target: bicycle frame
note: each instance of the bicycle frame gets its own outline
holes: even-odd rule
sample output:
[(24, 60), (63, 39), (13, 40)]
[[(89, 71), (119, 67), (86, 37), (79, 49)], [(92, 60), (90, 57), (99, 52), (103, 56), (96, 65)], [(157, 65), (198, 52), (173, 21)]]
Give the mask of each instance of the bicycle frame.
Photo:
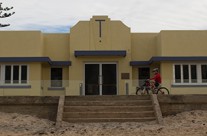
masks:
[(144, 84), (141, 86), (142, 93), (143, 93), (144, 95), (146, 90), (148, 95), (150, 92), (150, 90), (153, 94), (158, 92), (156, 92), (156, 89), (153, 83), (152, 84), (149, 80), (145, 80)]
[(157, 93), (162, 94), (169, 94), (169, 90), (165, 87), (161, 86), (156, 87), (153, 82), (150, 82), (150, 80), (145, 80), (144, 84), (140, 87), (137, 87), (136, 90), (136, 94), (138, 94), (138, 92), (142, 94), (149, 94), (151, 90), (152, 95), (153, 94), (159, 94)]

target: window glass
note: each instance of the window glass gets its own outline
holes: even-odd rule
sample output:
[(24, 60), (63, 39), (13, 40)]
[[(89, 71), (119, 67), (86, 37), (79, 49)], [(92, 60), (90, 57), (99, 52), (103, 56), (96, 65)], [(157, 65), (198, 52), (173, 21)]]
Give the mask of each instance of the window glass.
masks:
[(207, 65), (201, 65), (201, 70), (202, 74), (201, 72), (202, 78), (202, 83), (207, 83)]
[(192, 65), (190, 66), (191, 68), (191, 82), (193, 83), (197, 83), (197, 69), (196, 65)]
[(5, 66), (5, 83), (11, 83), (11, 66)]
[(27, 72), (28, 70), (26, 65), (6, 65), (5, 68), (5, 74), (4, 79), (6, 84), (16, 84), (27, 83)]
[(51, 68), (51, 87), (62, 87), (62, 68)]
[(180, 65), (175, 65), (175, 83), (181, 83), (181, 69)]
[(1, 70), (1, 64), (0, 67), (0, 81), (1, 79), (1, 73), (2, 75)]
[(139, 85), (142, 86), (144, 84), (145, 80), (150, 78), (150, 68), (146, 67), (144, 68), (143, 66), (142, 68), (138, 68), (139, 74), (138, 75), (139, 81)]
[(186, 83), (184, 84), (189, 83), (187, 84), (195, 83), (199, 83), (197, 84), (205, 83), (206, 85), (207, 81), (207, 64), (176, 64), (178, 65), (174, 65), (174, 77), (175, 77), (174, 81), (176, 81), (173, 83)]
[(25, 65), (21, 66), (21, 83), (27, 83), (27, 67), (28, 66)]
[(19, 83), (19, 66), (13, 66), (13, 83)]
[(189, 70), (188, 65), (183, 65), (183, 82), (185, 83), (189, 83)]

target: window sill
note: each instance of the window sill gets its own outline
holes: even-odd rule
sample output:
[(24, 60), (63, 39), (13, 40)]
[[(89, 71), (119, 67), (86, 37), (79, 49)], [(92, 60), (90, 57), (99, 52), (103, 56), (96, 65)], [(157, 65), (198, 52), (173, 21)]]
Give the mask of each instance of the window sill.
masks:
[(65, 87), (48, 87), (48, 90), (55, 90), (53, 91), (58, 90), (65, 90)]
[(0, 85), (0, 88), (3, 88), (8, 89), (6, 88), (11, 89), (9, 88), (19, 89), (19, 88), (23, 89), (26, 88), (24, 89), (31, 88), (31, 85)]
[(207, 87), (207, 84), (172, 84), (171, 87)]

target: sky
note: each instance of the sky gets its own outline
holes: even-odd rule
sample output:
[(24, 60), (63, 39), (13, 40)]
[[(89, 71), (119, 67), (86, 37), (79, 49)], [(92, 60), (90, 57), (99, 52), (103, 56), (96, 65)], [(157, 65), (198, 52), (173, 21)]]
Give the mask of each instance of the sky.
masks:
[(9, 6), (7, 7), (13, 6), (15, 14), (8, 18), (0, 18), (0, 23), (5, 24), (9, 23), (11, 26), (3, 28), (0, 28), (0, 31), (5, 30), (40, 30), (45, 33), (69, 33), (71, 28), (80, 20), (89, 20), (94, 15), (106, 15), (112, 20), (120, 20), (126, 25), (131, 28), (131, 32), (158, 32), (162, 30), (207, 30), (207, 0), (0, 0), (3, 4), (1, 5), (4, 7)]

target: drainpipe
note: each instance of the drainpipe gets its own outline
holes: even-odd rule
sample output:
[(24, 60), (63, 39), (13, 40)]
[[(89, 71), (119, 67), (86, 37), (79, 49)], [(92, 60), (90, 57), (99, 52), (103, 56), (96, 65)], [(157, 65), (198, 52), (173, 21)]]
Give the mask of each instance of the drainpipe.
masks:
[(80, 95), (84, 95), (83, 92), (83, 83), (80, 83), (79, 86)]
[(126, 94), (127, 95), (129, 95), (129, 83), (126, 82), (125, 84)]

